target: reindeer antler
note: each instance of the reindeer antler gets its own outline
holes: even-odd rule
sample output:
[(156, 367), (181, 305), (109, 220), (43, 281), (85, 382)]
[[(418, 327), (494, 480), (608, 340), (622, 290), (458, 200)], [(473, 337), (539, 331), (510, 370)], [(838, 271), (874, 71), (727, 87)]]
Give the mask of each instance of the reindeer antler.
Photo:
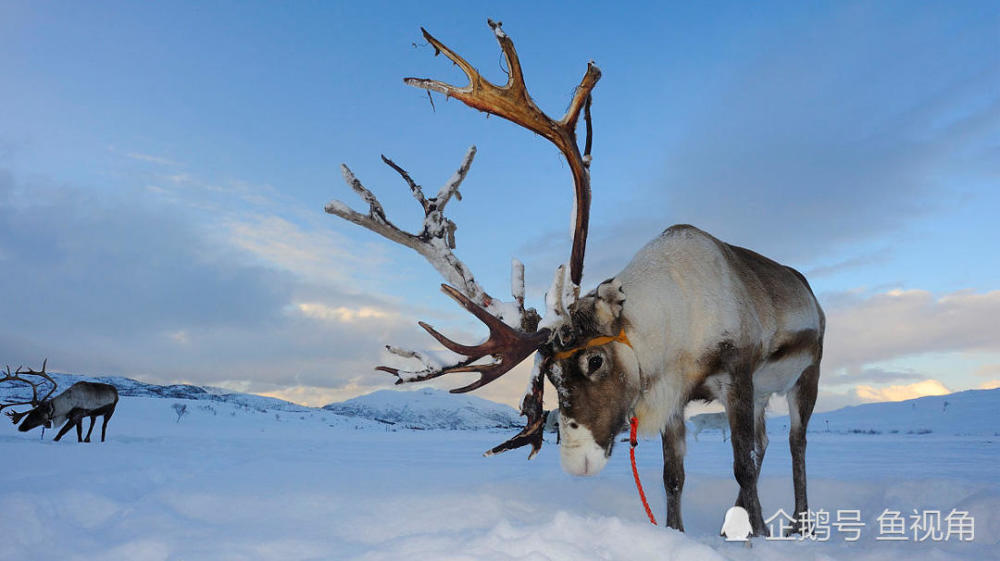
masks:
[[(442, 283), (442, 291), (455, 300), (489, 327), (490, 335), (487, 341), (478, 345), (470, 346), (459, 344), (446, 337), (424, 322), (418, 324), (450, 351), (467, 356), (464, 360), (453, 366), (428, 370), (416, 373), (410, 372), (402, 372), (398, 369), (382, 366), (375, 368), (398, 376), (397, 384), (433, 379), (447, 373), (460, 372), (479, 372), (482, 376), (475, 382), (463, 387), (451, 390), (452, 393), (463, 393), (474, 390), (496, 379), (521, 362), (549, 339), (550, 330), (543, 329), (530, 333), (514, 329), (475, 303), (455, 288)], [(488, 354), (498, 358), (495, 362), (484, 364), (473, 364)]]
[[(21, 365), (12, 373), (9, 365), (6, 366), (6, 374), (0, 379), (0, 383), (11, 381), (24, 384), (30, 386), (32, 390), (32, 397), (30, 401), (10, 402), (0, 403), (0, 410), (9, 407), (21, 405), (30, 405), (35, 408), (41, 403), (48, 399), (57, 388), (57, 384), (49, 375), (46, 371), (47, 359), (44, 359), (41, 371), (34, 371), (33, 369), (23, 370)], [(47, 382), (51, 387), (46, 395), (40, 399), (38, 397), (38, 388)], [(18, 413), (11, 411), (6, 413), (16, 424), (24, 413)], [(37, 381), (33, 381), (22, 376), (36, 376), (42, 379)]]
[(325, 211), (366, 228), (396, 243), (411, 248), (423, 256), (450, 283), (461, 288), (464, 293), (478, 302), (488, 306), (492, 300), (476, 281), (470, 269), (454, 255), (456, 225), (444, 215), (445, 207), (452, 197), (462, 200), (459, 188), (470, 168), (476, 153), (476, 147), (472, 146), (467, 151), (458, 169), (433, 198), (428, 198), (405, 170), (383, 155), (381, 160), (399, 173), (409, 186), (412, 194), (421, 206), (425, 216), (422, 230), (415, 234), (401, 230), (387, 218), (381, 204), (373, 193), (367, 189), (348, 167), (342, 164), (341, 169), (345, 180), (370, 208), (367, 214), (358, 213), (337, 199), (326, 204)]
[[(406, 84), (446, 95), (458, 99), (470, 107), (505, 118), (550, 140), (562, 152), (570, 166), (574, 180), (576, 203), (575, 225), (570, 263), (570, 280), (578, 288), (581, 281), (588, 228), (591, 197), (589, 171), (592, 130), (590, 118), (590, 95), (601, 75), (600, 69), (591, 61), (583, 78), (574, 95), (564, 116), (558, 121), (551, 118), (538, 108), (527, 92), (519, 59), (512, 41), (502, 30), (501, 23), (489, 19), (488, 23), (495, 35), (507, 62), (509, 75), (506, 85), (498, 86), (483, 78), (473, 66), (422, 28), (423, 37), (435, 48), (435, 54), (442, 53), (462, 69), (469, 79), (469, 84), (461, 88), (435, 80), (409, 77), (403, 79)], [(583, 108), (587, 125), (587, 139), (582, 157), (576, 140), (576, 124)]]
[[(471, 148), (457, 174), (433, 199), (428, 199), (407, 172), (383, 156), (384, 161), (401, 175), (425, 213), (424, 227), (420, 235), (404, 232), (390, 222), (377, 198), (343, 165), (344, 178), (369, 206), (367, 215), (356, 212), (337, 200), (326, 205), (326, 211), (362, 226), (420, 253), (442, 274), (451, 286), (443, 285), (442, 290), (489, 327), (490, 337), (480, 345), (462, 345), (442, 335), (425, 322), (419, 324), (447, 349), (465, 357), (453, 365), (442, 365), (424, 353), (387, 346), (389, 352), (401, 357), (419, 360), (424, 366), (421, 370), (407, 371), (381, 365), (377, 369), (398, 376), (397, 384), (432, 379), (451, 372), (479, 372), (479, 380), (452, 392), (471, 391), (491, 382), (512, 369), (549, 340), (553, 330), (566, 318), (564, 300), (578, 297), (586, 245), (591, 197), (589, 171), (592, 130), (590, 114), (591, 92), (601, 75), (600, 70), (591, 62), (563, 117), (556, 121), (540, 110), (528, 94), (519, 60), (512, 41), (503, 31), (499, 22), (488, 21), (507, 61), (509, 76), (506, 85), (498, 86), (484, 79), (467, 61), (424, 30), (423, 35), (438, 53), (443, 53), (468, 75), (469, 85), (461, 88), (430, 79), (404, 78), (407, 84), (453, 97), (474, 108), (505, 118), (550, 140), (567, 159), (574, 179), (575, 207), (573, 243), (569, 261), (570, 283), (564, 283), (565, 268), (560, 266), (546, 300), (551, 316), (544, 319), (544, 327), (539, 329), (540, 317), (534, 309), (524, 310), (524, 267), (515, 259), (512, 265), (512, 303), (501, 302), (489, 296), (474, 279), (469, 269), (453, 255), (455, 223), (443, 216), (442, 211), (451, 194), (455, 194), (471, 163), (476, 148)], [(521, 413), (527, 417), (527, 426), (516, 436), (489, 451), (488, 455), (531, 444), (533, 457), (540, 447), (546, 415), (542, 408), (544, 359), (538, 359), (533, 370), (531, 381), (521, 404)], [(583, 111), (587, 136), (582, 156), (577, 144), (575, 128)], [(491, 362), (476, 363), (490, 355)]]

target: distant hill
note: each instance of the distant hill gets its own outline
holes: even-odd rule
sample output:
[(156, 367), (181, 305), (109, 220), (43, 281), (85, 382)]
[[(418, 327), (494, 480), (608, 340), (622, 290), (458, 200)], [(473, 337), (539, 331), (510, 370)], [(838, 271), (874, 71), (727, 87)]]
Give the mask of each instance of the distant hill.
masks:
[[(930, 434), (943, 435), (1000, 435), (1000, 389), (986, 390), (969, 390), (941, 396), (930, 396), (898, 402), (872, 403), (846, 407), (833, 411), (814, 414), (810, 422), (810, 432), (831, 431), (841, 433)], [(768, 419), (769, 428), (777, 429), (788, 424), (788, 416)]]
[[(912, 434), (1000, 436), (1000, 389), (964, 391), (942, 396), (932, 396), (897, 402), (870, 403), (814, 414), (810, 422), (810, 432), (824, 432), (870, 434)], [(396, 429), (446, 429), (451, 430), (520, 429), (525, 423), (516, 410), (508, 406), (470, 395), (460, 395), (428, 388), (415, 391), (382, 390), (351, 399), (326, 405), (321, 409), (346, 417), (372, 420)], [(316, 412), (316, 409), (274, 398), (236, 392), (219, 388), (190, 385), (156, 385), (118, 376), (86, 376), (52, 373), (61, 391), (81, 380), (104, 382), (114, 385), (122, 396), (194, 400), (232, 404), (243, 409), (295, 412)], [(30, 389), (2, 383), (0, 387), (0, 399), (30, 398)], [(786, 415), (768, 419), (769, 432), (786, 432), (789, 419)]]
[(506, 429), (521, 428), (524, 424), (517, 411), (511, 407), (473, 396), (456, 394), (428, 388), (415, 391), (382, 390), (341, 402), (327, 404), (323, 409), (345, 416), (366, 418), (405, 428), (467, 430), (501, 428)]
[[(150, 397), (199, 400), (232, 403), (239, 406), (260, 409), (295, 412), (309, 411), (311, 408), (275, 398), (234, 392), (220, 388), (198, 386), (185, 384), (165, 385), (151, 384), (120, 376), (88, 376), (58, 373), (49, 373), (58, 385), (57, 394), (79, 381), (102, 382), (116, 386), (120, 396), (135, 397)], [(27, 399), (31, 398), (31, 390), (26, 386), (8, 383), (0, 385), (0, 399), (9, 400), (16, 398)]]
[[(443, 391), (426, 388), (418, 391), (382, 390), (342, 402), (328, 404), (322, 409), (344, 417), (373, 420), (396, 429), (426, 430), (430, 429), (464, 430), (521, 428), (524, 422), (513, 408), (474, 396), (453, 394)], [(183, 399), (232, 404), (242, 408), (260, 411), (316, 412), (321, 410), (274, 398), (228, 391), (224, 389), (183, 384), (171, 385), (156, 385), (118, 376), (85, 376), (57, 373), (50, 373), (59, 386), (57, 394), (79, 381), (91, 381), (107, 383), (115, 386), (121, 396), (172, 399)], [(30, 388), (3, 383), (0, 387), (0, 400), (30, 399)]]

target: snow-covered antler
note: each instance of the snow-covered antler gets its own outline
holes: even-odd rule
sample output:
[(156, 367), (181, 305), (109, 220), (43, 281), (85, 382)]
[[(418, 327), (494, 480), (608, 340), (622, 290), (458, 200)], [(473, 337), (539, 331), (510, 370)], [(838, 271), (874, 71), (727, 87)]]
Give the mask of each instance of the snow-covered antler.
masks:
[[(379, 201), (353, 174), (346, 166), (342, 166), (345, 179), (369, 206), (368, 214), (358, 213), (339, 201), (328, 203), (326, 211), (367, 228), (393, 241), (414, 249), (428, 260), (452, 286), (442, 284), (442, 290), (489, 327), (490, 337), (482, 344), (470, 346), (456, 343), (421, 321), (421, 326), (445, 347), (465, 357), (454, 365), (442, 365), (425, 354), (386, 346), (395, 355), (419, 360), (423, 366), (422, 370), (408, 371), (382, 366), (377, 369), (396, 375), (399, 383), (427, 380), (452, 372), (480, 372), (479, 380), (452, 392), (464, 392), (478, 388), (500, 377), (549, 341), (554, 329), (565, 317), (563, 301), (578, 296), (582, 274), (591, 200), (589, 170), (592, 130), (590, 114), (591, 92), (601, 75), (600, 70), (591, 62), (562, 119), (554, 120), (539, 109), (527, 92), (519, 60), (512, 41), (503, 31), (499, 22), (488, 20), (507, 62), (510, 77), (505, 85), (498, 86), (487, 81), (466, 61), (424, 30), (423, 35), (433, 47), (460, 67), (469, 79), (469, 86), (459, 88), (433, 79), (405, 78), (407, 84), (458, 99), (469, 106), (507, 119), (544, 137), (556, 145), (569, 164), (573, 175), (575, 199), (573, 244), (569, 264), (570, 284), (564, 283), (565, 269), (560, 265), (548, 302), (552, 317), (539, 329), (540, 317), (534, 309), (524, 309), (524, 266), (515, 260), (512, 265), (512, 303), (503, 303), (489, 296), (475, 280), (469, 268), (454, 256), (456, 225), (442, 214), (444, 207), (452, 195), (459, 197), (458, 187), (469, 169), (476, 147), (470, 149), (458, 171), (435, 198), (428, 199), (407, 172), (383, 156), (383, 160), (400, 174), (425, 212), (423, 231), (419, 234), (405, 233), (389, 221)], [(536, 360), (531, 380), (521, 405), (521, 411), (528, 419), (526, 428), (518, 435), (488, 452), (492, 454), (531, 444), (533, 457), (539, 448), (546, 415), (542, 409), (544, 358)], [(588, 134), (582, 156), (576, 138), (576, 126), (582, 110)], [(488, 363), (478, 362), (488, 356), (492, 358)]]
[(424, 211), (423, 229), (416, 234), (401, 230), (387, 218), (381, 204), (373, 193), (367, 189), (346, 165), (341, 166), (344, 179), (369, 207), (367, 215), (357, 212), (337, 199), (326, 204), (325, 211), (366, 228), (392, 241), (410, 248), (422, 255), (449, 283), (458, 287), (473, 300), (488, 307), (492, 300), (480, 286), (467, 266), (454, 255), (456, 224), (444, 216), (445, 207), (452, 197), (462, 200), (459, 188), (469, 170), (476, 153), (476, 146), (471, 146), (465, 155), (457, 171), (441, 188), (435, 197), (427, 199), (420, 185), (416, 184), (405, 170), (383, 155), (382, 160), (399, 173), (409, 186), (412, 194)]
[[(57, 387), (57, 383), (50, 377), (46, 371), (47, 359), (44, 359), (41, 371), (34, 371), (33, 369), (23, 370), (20, 365), (12, 374), (9, 364), (6, 368), (6, 373), (0, 379), (0, 383), (7, 382), (14, 382), (30, 386), (32, 390), (32, 397), (30, 401), (10, 402), (0, 403), (0, 410), (8, 407), (22, 405), (29, 405), (36, 407), (50, 397)], [(19, 413), (12, 411), (8, 411), (7, 414), (16, 425), (26, 413)], [(38, 397), (38, 388), (46, 383), (52, 385), (47, 394), (40, 399)], [(36, 376), (40, 380), (34, 381), (23, 376)]]

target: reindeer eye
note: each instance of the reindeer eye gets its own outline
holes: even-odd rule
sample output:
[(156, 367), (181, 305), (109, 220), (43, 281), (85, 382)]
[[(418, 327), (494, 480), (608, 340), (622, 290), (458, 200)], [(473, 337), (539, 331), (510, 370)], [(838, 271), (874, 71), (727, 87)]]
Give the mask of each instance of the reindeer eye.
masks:
[(588, 372), (593, 373), (601, 367), (603, 363), (603, 359), (600, 355), (596, 355), (589, 358), (588, 363)]

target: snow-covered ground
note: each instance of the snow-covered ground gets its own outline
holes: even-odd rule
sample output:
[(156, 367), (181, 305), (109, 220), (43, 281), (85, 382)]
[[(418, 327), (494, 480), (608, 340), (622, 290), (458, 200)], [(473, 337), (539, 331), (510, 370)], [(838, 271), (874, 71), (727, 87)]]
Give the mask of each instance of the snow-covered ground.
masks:
[[(756, 539), (750, 549), (717, 537), (722, 517), (736, 496), (729, 445), (708, 431), (688, 446), (684, 512), (687, 534), (649, 525), (632, 484), (626, 445), (619, 445), (607, 468), (595, 478), (574, 478), (561, 471), (555, 442), (548, 442), (537, 458), (529, 463), (523, 450), (485, 459), (480, 453), (509, 436), (509, 431), (389, 431), (387, 425), (363, 419), (348, 419), (320, 410), (297, 412), (260, 410), (234, 403), (125, 396), (109, 426), (109, 442), (78, 445), (72, 435), (56, 444), (52, 432), (19, 433), (7, 423), (0, 427), (0, 529), (0, 560), (341, 560), (565, 560), (860, 559), (1000, 559), (1000, 438), (989, 435), (959, 436), (937, 432), (922, 435), (810, 433), (808, 463), (811, 506), (828, 510), (859, 509), (867, 525), (859, 543), (846, 542), (835, 533), (829, 542), (774, 542)], [(877, 517), (887, 507), (908, 515), (914, 510), (968, 510), (975, 520), (974, 542), (876, 542)], [(772, 422), (771, 445), (766, 456), (760, 490), (765, 516), (793, 506), (787, 443)], [(643, 440), (638, 450), (640, 470), (658, 518), (665, 509), (659, 477), (661, 462), (658, 440)], [(173, 403), (188, 403), (189, 414), (176, 423)]]

